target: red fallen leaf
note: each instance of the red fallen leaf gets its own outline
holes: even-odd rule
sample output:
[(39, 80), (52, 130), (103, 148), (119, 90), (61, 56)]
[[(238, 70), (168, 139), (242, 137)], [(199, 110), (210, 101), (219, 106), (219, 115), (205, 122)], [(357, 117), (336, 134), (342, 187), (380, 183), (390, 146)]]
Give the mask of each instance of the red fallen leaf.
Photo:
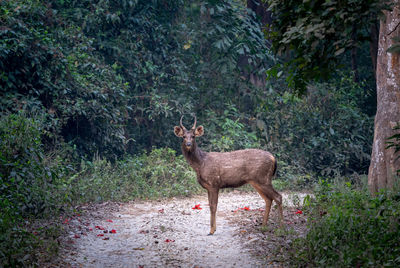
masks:
[(103, 240), (109, 240), (109, 237), (104, 237)]
[(103, 235), (105, 234), (99, 234), (96, 236), (101, 237), (105, 236)]
[(115, 231), (117, 230), (113, 229), (109, 232), (115, 234), (117, 232)]
[(75, 233), (74, 238), (79, 238), (82, 237), (78, 234), (76, 234)]
[(143, 265), (139, 265), (138, 268), (144, 268), (144, 266)]
[(164, 209), (159, 209), (158, 212), (160, 213), (164, 213)]
[(110, 219), (109, 219), (105, 221), (110, 222), (112, 223), (113, 221)]
[(89, 231), (93, 231), (93, 229), (91, 228), (89, 228)]
[(251, 210), (250, 207), (242, 207), (244, 208), (239, 208), (233, 211), (234, 212), (238, 212), (236, 211), (243, 210), (250, 211)]
[(63, 223), (64, 224), (69, 224), (69, 220), (70, 219), (66, 218)]
[(192, 209), (197, 210), (201, 210), (202, 208), (201, 209), (200, 204), (195, 205)]
[(82, 216), (78, 213), (78, 214), (75, 215), (78, 217)]
[(100, 226), (95, 226), (96, 229), (101, 230), (105, 230), (105, 228)]
[(294, 213), (297, 214), (302, 214), (304, 213), (300, 210), (298, 210)]
[(169, 243), (170, 242), (175, 242), (175, 240), (166, 239), (165, 242)]

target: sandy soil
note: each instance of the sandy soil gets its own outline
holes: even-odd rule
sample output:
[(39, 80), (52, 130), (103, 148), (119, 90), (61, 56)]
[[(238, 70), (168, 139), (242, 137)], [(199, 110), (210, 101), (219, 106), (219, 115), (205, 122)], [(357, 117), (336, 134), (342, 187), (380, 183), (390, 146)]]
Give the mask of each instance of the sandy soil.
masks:
[[(67, 266), (72, 267), (253, 267), (282, 266), (275, 261), (271, 261), (262, 242), (267, 234), (255, 230), (260, 224), (264, 207), (264, 202), (257, 193), (233, 191), (233, 192), (220, 193), (217, 216), (217, 230), (214, 235), (208, 236), (210, 214), (206, 194), (189, 198), (175, 198), (158, 201), (140, 201), (128, 203), (106, 203), (81, 207), (82, 215), (78, 215), (64, 221), (68, 227), (69, 233), (62, 246), (63, 250), (58, 265), (63, 267)], [(285, 215), (285, 225), (291, 223), (287, 216), (292, 210), (294, 198), (285, 193), (284, 197)], [(278, 227), (277, 208), (272, 208), (268, 229), (271, 234)], [(201, 209), (193, 209), (198, 204)], [(242, 209), (247, 206), (250, 210)]]

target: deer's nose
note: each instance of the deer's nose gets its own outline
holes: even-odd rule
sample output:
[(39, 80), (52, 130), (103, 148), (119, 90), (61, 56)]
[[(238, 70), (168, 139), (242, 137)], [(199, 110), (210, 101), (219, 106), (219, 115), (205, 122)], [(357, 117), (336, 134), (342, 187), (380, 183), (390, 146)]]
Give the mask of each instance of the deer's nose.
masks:
[(187, 141), (186, 146), (190, 147), (192, 144), (191, 142), (188, 142)]

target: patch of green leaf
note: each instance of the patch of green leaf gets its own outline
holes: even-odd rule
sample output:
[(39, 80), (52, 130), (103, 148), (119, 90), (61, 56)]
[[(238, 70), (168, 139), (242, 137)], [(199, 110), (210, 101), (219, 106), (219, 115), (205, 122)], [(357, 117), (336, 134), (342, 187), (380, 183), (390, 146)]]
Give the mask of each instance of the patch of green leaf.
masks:
[(304, 238), (299, 238), (295, 241), (291, 257), (294, 265), (300, 265), (306, 263), (313, 266), (338, 266), (342, 267), (367, 266), (398, 266), (400, 262), (399, 256), (400, 226), (399, 222), (400, 200), (398, 190), (390, 192), (383, 191), (372, 197), (366, 189), (355, 189), (351, 183), (332, 183), (322, 180), (316, 190), (315, 197), (309, 205), (303, 209), (307, 211), (308, 217), (309, 231)]

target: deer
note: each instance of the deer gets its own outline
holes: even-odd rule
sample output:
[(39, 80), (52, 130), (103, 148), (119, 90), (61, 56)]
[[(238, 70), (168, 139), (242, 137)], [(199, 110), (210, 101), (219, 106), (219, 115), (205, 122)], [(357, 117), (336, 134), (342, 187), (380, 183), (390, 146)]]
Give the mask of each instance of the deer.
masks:
[(282, 196), (272, 187), (272, 179), (276, 174), (277, 166), (277, 162), (275, 158), (270, 152), (258, 149), (247, 149), (228, 152), (204, 152), (196, 145), (196, 138), (204, 135), (204, 127), (200, 125), (196, 128), (197, 119), (194, 115), (194, 123), (191, 129), (187, 130), (182, 123), (183, 115), (180, 120), (180, 125), (174, 127), (174, 133), (177, 137), (184, 138), (181, 145), (182, 153), (190, 166), (196, 172), (197, 180), (202, 187), (207, 190), (210, 210), (210, 230), (209, 235), (213, 235), (216, 230), (216, 215), (218, 200), (219, 190), (225, 188), (234, 188), (239, 187), (245, 184), (250, 184), (259, 194), (265, 200), (265, 211), (263, 217), (262, 225), (266, 226), (268, 221), (271, 207), (273, 200), (277, 203), (279, 211), (280, 223), (282, 227), (283, 219)]

